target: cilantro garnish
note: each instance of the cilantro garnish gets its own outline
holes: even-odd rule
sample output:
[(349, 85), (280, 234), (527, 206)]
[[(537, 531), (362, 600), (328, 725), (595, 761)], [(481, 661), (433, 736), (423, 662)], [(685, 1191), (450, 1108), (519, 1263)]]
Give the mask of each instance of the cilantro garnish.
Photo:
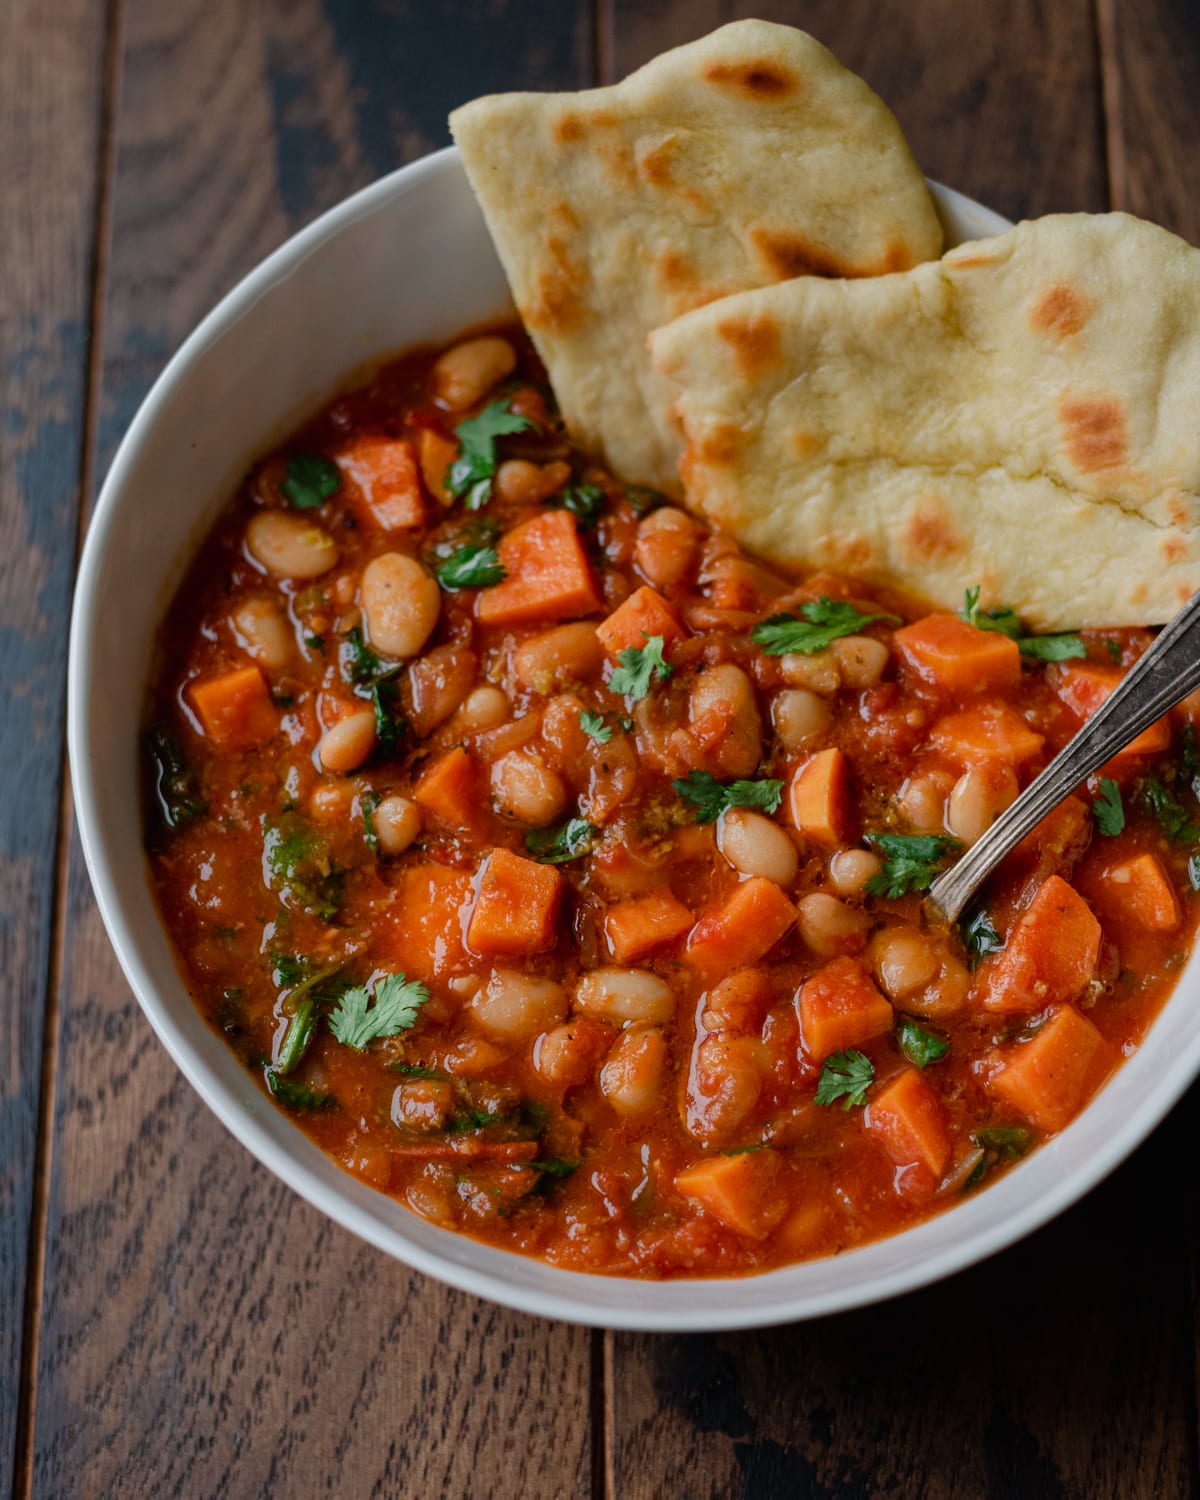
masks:
[(287, 812), (275, 821), (263, 820), (263, 849), (264, 863), (271, 885), (290, 902), (310, 910), (324, 921), (332, 921), (338, 910), (342, 878), (332, 865), (324, 839), (308, 826), (295, 813)]
[(1069, 633), (1035, 636), (1025, 635), (1015, 610), (1006, 606), (988, 610), (981, 609), (978, 602), (981, 589), (978, 585), (965, 591), (963, 608), (960, 613), (962, 619), (977, 628), (1002, 634), (1015, 641), (1022, 655), (1033, 659), (1050, 662), (1087, 657), (1087, 648), (1077, 634)]
[(430, 998), (428, 989), (418, 981), (409, 981), (402, 972), (384, 976), (371, 987), (366, 985), (354, 987), (343, 994), (330, 1018), (330, 1030), (338, 1042), (363, 1052), (374, 1039), (395, 1035), (411, 1028), (416, 1022), (420, 1009)]
[(978, 1185), (984, 1178), (993, 1164), (1018, 1160), (1028, 1151), (1034, 1140), (1033, 1132), (1025, 1127), (1011, 1126), (981, 1127), (972, 1133), (970, 1138), (980, 1151), (981, 1155), (963, 1185), (963, 1192), (968, 1191)]
[(152, 782), (159, 811), (166, 828), (173, 832), (185, 826), (207, 810), (207, 802), (198, 789), (198, 773), (186, 764), (177, 741), (160, 725), (147, 732), (145, 740), (147, 754), (152, 764)]
[(341, 488), (342, 474), (336, 463), (320, 455), (297, 453), (289, 458), (286, 465), (287, 477), (280, 485), (281, 492), (294, 509), (318, 508)]
[(878, 833), (868, 835), (868, 841), (885, 856), (884, 868), (866, 882), (865, 889), (870, 894), (896, 899), (904, 894), (928, 889), (942, 870), (946, 856), (962, 847), (958, 840), (940, 835), (899, 835)]
[(449, 557), (437, 570), (438, 581), (442, 588), (451, 591), (489, 587), (502, 582), (507, 574), (496, 550), (490, 546), (468, 545), (460, 548)]
[(1139, 795), (1141, 800), (1155, 816), (1169, 839), (1181, 842), (1200, 840), (1200, 827), (1188, 821), (1186, 810), (1180, 802), (1172, 796), (1155, 776), (1147, 776), (1142, 783)]
[(864, 614), (848, 603), (823, 596), (800, 606), (798, 615), (786, 613), (774, 615), (756, 625), (751, 632), (751, 639), (762, 647), (765, 655), (812, 654), (826, 648), (835, 640), (860, 631), (874, 622), (885, 620), (900, 625), (900, 617), (884, 612)]
[(375, 717), (376, 755), (384, 760), (394, 758), (398, 741), (408, 725), (404, 715), (394, 712), (395, 684), (390, 681), (380, 680), (373, 684), (370, 695)]
[(1004, 944), (1000, 936), (992, 924), (988, 913), (985, 908), (981, 908), (963, 921), (962, 930), (971, 968), (975, 968), (988, 955), (1002, 950)]
[(274, 1071), (280, 1075), (286, 1075), (293, 1071), (304, 1055), (315, 1033), (318, 1019), (317, 1004), (314, 996), (306, 995), (295, 1008), (289, 1022), (279, 1049)]
[(618, 664), (607, 684), (610, 691), (637, 701), (647, 696), (656, 675), (660, 683), (665, 683), (675, 671), (663, 658), (664, 639), (662, 635), (647, 635), (643, 632), (646, 645), (641, 648), (632, 647), (618, 652)]
[(589, 484), (568, 487), (554, 504), (559, 504), (576, 516), (582, 528), (589, 529), (594, 525), (603, 507), (606, 497), (601, 486)]
[(492, 494), (492, 483), (497, 465), (496, 438), (525, 431), (535, 425), (530, 419), (512, 412), (506, 401), (496, 401), (487, 406), (476, 416), (460, 423), (455, 430), (461, 449), (459, 458), (450, 466), (446, 478), (447, 487), (452, 497), (464, 499), (468, 509), (476, 510), (487, 504)]
[(596, 827), (584, 819), (575, 818), (556, 829), (531, 829), (526, 832), (524, 843), (527, 852), (540, 862), (552, 864), (564, 863), (590, 853), (598, 831)]
[(783, 780), (764, 779), (759, 781), (739, 780), (723, 785), (709, 772), (695, 769), (685, 778), (673, 780), (672, 785), (676, 792), (696, 809), (696, 820), (700, 823), (714, 822), (728, 807), (743, 807), (759, 809), (768, 813), (774, 813), (780, 805), (783, 786)]
[(601, 744), (606, 744), (610, 741), (613, 731), (612, 726), (605, 723), (603, 714), (584, 709), (580, 711), (580, 726), (584, 733)]
[(314, 1090), (282, 1074), (276, 1068), (267, 1068), (263, 1074), (270, 1092), (277, 1101), (290, 1107), (317, 1110), (334, 1106), (338, 1102), (332, 1093)]
[(365, 840), (369, 849), (374, 853), (378, 853), (379, 846), (377, 831), (374, 818), (374, 813), (382, 800), (381, 794), (373, 789), (362, 794), (360, 801)]
[(539, 1182), (533, 1191), (541, 1193), (549, 1192), (555, 1185), (574, 1173), (582, 1164), (579, 1160), (574, 1161), (558, 1158), (550, 1158), (542, 1160), (535, 1160), (525, 1164), (539, 1174)]
[(909, 1062), (921, 1069), (945, 1056), (949, 1049), (949, 1042), (924, 1028), (912, 1019), (906, 1017), (900, 1019), (895, 1028), (895, 1036), (900, 1049)]
[(639, 519), (658, 507), (666, 503), (666, 498), (662, 493), (647, 486), (625, 485), (624, 490), (625, 498)]
[(1092, 802), (1092, 813), (1102, 835), (1115, 836), (1125, 828), (1125, 817), (1120, 788), (1112, 778), (1102, 777), (1099, 782), (1100, 793)]
[(447, 1074), (440, 1070), (419, 1064), (401, 1063), (388, 1064), (391, 1070), (407, 1078), (417, 1080), (432, 1080), (443, 1081), (447, 1079)]
[(359, 628), (354, 626), (343, 638), (340, 649), (340, 664), (343, 677), (347, 682), (356, 685), (385, 681), (397, 675), (403, 669), (400, 663), (385, 663), (373, 649), (367, 645)]
[(1180, 755), (1180, 774), (1191, 786), (1194, 793), (1200, 797), (1200, 751), (1195, 730), (1192, 724), (1184, 724), (1182, 732), (1182, 747)]
[(827, 1058), (822, 1065), (815, 1098), (817, 1105), (831, 1105), (840, 1099), (844, 1110), (865, 1105), (867, 1092), (874, 1079), (874, 1066), (862, 1052), (851, 1049), (836, 1052)]

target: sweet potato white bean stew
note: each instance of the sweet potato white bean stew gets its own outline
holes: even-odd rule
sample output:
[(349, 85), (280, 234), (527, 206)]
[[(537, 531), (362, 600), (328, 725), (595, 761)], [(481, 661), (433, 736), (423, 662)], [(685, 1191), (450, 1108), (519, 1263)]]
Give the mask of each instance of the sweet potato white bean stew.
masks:
[(748, 1274), (887, 1235), (965, 1199), (1074, 1118), (1145, 1031), (1170, 988), (1195, 929), (1200, 756), (1187, 710), (1157, 724), (1037, 828), (958, 927), (931, 923), (921, 895), (1093, 712), (1150, 641), (1144, 629), (1029, 637), (1014, 609), (982, 611), (968, 579), (961, 614), (934, 613), (836, 576), (782, 577), (654, 492), (627, 489), (566, 441), (537, 360), (517, 329), (392, 362), (367, 387), (340, 398), (251, 474), (197, 557), (165, 623), (146, 736), (147, 836), (153, 885), (195, 1002), (288, 1116), (345, 1169), (434, 1223), (572, 1269), (647, 1277)]

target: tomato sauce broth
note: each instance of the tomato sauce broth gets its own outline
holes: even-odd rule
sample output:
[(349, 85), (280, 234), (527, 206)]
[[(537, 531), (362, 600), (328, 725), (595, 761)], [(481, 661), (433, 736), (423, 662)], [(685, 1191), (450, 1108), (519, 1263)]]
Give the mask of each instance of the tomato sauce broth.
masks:
[(906, 1227), (976, 1192), (1076, 1115), (1151, 1024), (1188, 950), (1197, 918), (1188, 866), (1200, 816), (1191, 781), (1200, 771), (1185, 704), (1049, 817), (1005, 865), (961, 927), (931, 923), (921, 893), (1077, 729), (1152, 638), (1145, 630), (1094, 631), (1031, 649), (1014, 616), (966, 600), (967, 621), (831, 574), (789, 579), (653, 493), (625, 487), (566, 440), (538, 361), (517, 328), (404, 357), (329, 407), (251, 473), (196, 558), (164, 624), (147, 718), (146, 831), (152, 884), (194, 1002), (295, 1122), (345, 1169), (435, 1223), (570, 1269), (639, 1276), (740, 1275), (842, 1250)]

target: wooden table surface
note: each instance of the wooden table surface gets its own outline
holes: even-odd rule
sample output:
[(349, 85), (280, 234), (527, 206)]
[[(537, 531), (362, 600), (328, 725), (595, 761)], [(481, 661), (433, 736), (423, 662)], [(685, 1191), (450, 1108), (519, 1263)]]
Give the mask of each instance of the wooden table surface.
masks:
[(578, 88), (617, 78), (656, 53), (741, 14), (764, 14), (811, 30), (893, 106), (925, 171), (1012, 216), (1128, 207), (1200, 243), (1200, 20), (1190, 0), (441, 0), (4, 0), (0, 7), (0, 647), (5, 691), (0, 849), (0, 1463), (0, 1496), (360, 1496), (867, 1497), (1167, 1497), (1200, 1495), (1197, 1387), (1197, 1091), (1123, 1169), (1083, 1204), (1016, 1248), (941, 1285), (881, 1307), (766, 1332), (692, 1338), (594, 1333), (507, 1312), (408, 1272), (332, 1226), (256, 1164), (203, 1107), (152, 1035), (120, 974), (99, 920), (73, 830), (62, 747), (66, 629), (77, 546), (98, 481), (148, 385), (199, 317), (269, 250), (351, 190), (446, 141), (447, 109), (479, 93), (511, 88)]

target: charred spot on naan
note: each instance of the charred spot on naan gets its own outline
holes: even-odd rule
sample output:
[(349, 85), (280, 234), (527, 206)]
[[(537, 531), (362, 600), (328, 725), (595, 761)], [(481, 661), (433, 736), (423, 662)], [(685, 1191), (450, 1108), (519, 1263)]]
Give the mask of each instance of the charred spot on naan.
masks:
[(566, 241), (558, 234), (546, 234), (543, 245), (544, 254), (540, 259), (533, 277), (533, 297), (520, 311), (528, 328), (556, 333), (566, 333), (579, 329), (587, 319), (587, 306), (584, 296), (587, 278), (585, 270), (571, 254)]
[(1059, 282), (1048, 286), (1037, 299), (1030, 313), (1030, 321), (1035, 331), (1048, 333), (1063, 338), (1077, 334), (1083, 327), (1091, 313), (1090, 299), (1067, 283)]
[(748, 234), (756, 256), (767, 274), (780, 281), (808, 275), (831, 279), (848, 279), (879, 275), (910, 269), (914, 261), (907, 246), (898, 241), (891, 241), (880, 255), (869, 261), (852, 261), (794, 230), (786, 230), (759, 225), (751, 228)]
[(745, 99), (760, 102), (773, 102), (788, 98), (798, 90), (799, 80), (778, 62), (768, 58), (730, 62), (712, 62), (704, 68), (702, 75), (705, 81)]
[(1075, 398), (1064, 397), (1059, 401), (1058, 415), (1062, 430), (1063, 447), (1071, 463), (1082, 473), (1091, 473), (1116, 467), (1125, 461), (1127, 454), (1127, 433), (1123, 407), (1116, 398), (1107, 395)]
[(917, 504), (905, 522), (902, 539), (908, 557), (916, 564), (941, 562), (968, 551), (969, 542), (956, 527), (942, 500), (936, 495), (931, 495)]
[(783, 365), (784, 361), (780, 326), (777, 320), (768, 314), (753, 314), (749, 316), (732, 317), (717, 324), (716, 331), (721, 340), (730, 347), (736, 367), (741, 377), (748, 380), (756, 379)]
[(1181, 563), (1187, 558), (1191, 549), (1185, 536), (1171, 535), (1162, 539), (1160, 547), (1164, 561), (1169, 565), (1173, 565)]

